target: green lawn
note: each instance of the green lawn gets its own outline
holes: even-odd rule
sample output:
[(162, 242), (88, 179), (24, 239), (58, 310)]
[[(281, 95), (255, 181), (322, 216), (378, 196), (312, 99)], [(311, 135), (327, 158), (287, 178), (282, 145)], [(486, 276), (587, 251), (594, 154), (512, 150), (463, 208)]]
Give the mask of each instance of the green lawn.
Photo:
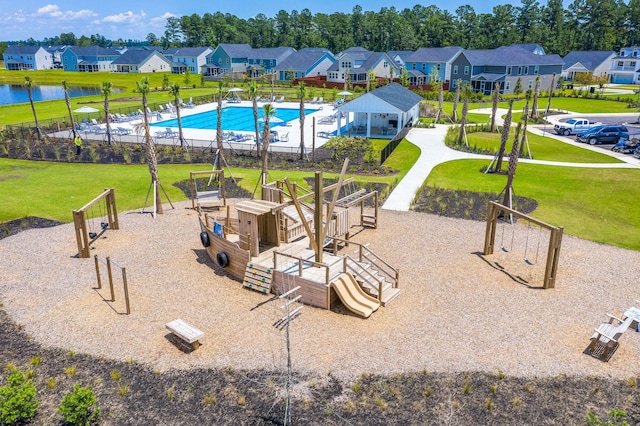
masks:
[[(640, 169), (592, 169), (545, 166), (520, 163), (518, 167), (514, 185), (514, 192), (518, 195), (536, 199), (539, 205), (531, 216), (557, 226), (564, 226), (565, 232), (586, 239), (636, 250), (640, 250), (640, 215), (636, 214), (640, 205), (640, 200), (637, 195), (637, 183), (640, 179)], [(478, 160), (460, 160), (444, 163), (435, 168), (427, 180), (427, 185), (444, 188), (499, 193), (506, 183), (506, 176), (485, 174), (477, 172), (481, 167), (486, 166), (486, 161)]]
[[(627, 102), (618, 102), (613, 100), (603, 99), (588, 99), (580, 98), (554, 97), (551, 101), (551, 109), (556, 109), (582, 113), (628, 113), (637, 112), (638, 108), (629, 108)], [(514, 110), (520, 110), (524, 109), (526, 101), (524, 99), (514, 102)], [(548, 98), (541, 98), (539, 101), (539, 109), (545, 109), (548, 103)], [(499, 105), (500, 108), (508, 108), (508, 103), (502, 101)]]
[[(621, 161), (610, 156), (567, 144), (550, 137), (544, 137), (527, 131), (527, 137), (530, 149), (534, 159), (565, 162), (588, 163), (620, 163)], [(476, 132), (467, 134), (469, 145), (497, 152), (500, 142), (500, 133)], [(512, 129), (510, 137), (507, 143), (506, 153), (509, 153), (513, 144), (514, 130)]]

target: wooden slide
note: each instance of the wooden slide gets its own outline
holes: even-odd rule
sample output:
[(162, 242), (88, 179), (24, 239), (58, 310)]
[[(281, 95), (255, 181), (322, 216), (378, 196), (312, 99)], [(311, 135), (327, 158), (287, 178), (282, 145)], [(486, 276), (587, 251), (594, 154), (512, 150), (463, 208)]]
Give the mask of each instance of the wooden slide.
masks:
[(361, 316), (367, 318), (380, 307), (380, 302), (375, 298), (365, 293), (355, 279), (352, 274), (347, 272), (347, 273), (342, 274), (334, 281), (331, 284), (344, 305), (350, 310), (356, 314)]

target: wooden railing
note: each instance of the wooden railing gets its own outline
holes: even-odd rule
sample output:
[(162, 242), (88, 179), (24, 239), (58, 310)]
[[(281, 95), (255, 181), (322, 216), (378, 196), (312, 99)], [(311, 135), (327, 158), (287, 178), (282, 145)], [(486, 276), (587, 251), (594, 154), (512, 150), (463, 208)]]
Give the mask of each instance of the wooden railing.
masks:
[(367, 262), (373, 265), (376, 265), (378, 271), (386, 276), (392, 283), (394, 288), (398, 288), (399, 276), (399, 270), (393, 267), (365, 245), (360, 243), (335, 237), (331, 237), (334, 241), (334, 254), (336, 250), (338, 241), (347, 245), (352, 244), (358, 246), (358, 262)]
[(347, 255), (345, 255), (343, 259), (343, 272), (352, 272), (356, 277), (360, 277), (362, 281), (367, 283), (371, 286), (377, 288), (378, 292), (378, 300), (382, 302), (383, 285), (385, 281), (376, 276), (370, 271), (368, 269), (364, 268), (358, 263), (354, 259)]

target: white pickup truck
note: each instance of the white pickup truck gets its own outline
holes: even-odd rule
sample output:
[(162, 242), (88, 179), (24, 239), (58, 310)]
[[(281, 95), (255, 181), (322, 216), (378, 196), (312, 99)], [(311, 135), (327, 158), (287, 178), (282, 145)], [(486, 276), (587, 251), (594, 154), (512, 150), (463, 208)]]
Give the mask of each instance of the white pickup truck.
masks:
[(564, 122), (560, 122), (554, 125), (554, 129), (555, 133), (567, 136), (571, 134), (576, 134), (584, 131), (592, 127), (602, 123), (590, 121), (588, 119), (580, 118), (571, 118)]

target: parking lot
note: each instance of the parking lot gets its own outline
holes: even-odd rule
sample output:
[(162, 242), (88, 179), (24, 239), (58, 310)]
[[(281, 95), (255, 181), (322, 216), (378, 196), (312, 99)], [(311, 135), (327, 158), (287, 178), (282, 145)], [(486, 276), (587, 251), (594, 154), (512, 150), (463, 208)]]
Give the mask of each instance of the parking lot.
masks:
[[(598, 115), (587, 114), (579, 116), (587, 118), (592, 121), (605, 125), (624, 125), (628, 130), (630, 139), (635, 140), (640, 140), (640, 125), (638, 121), (640, 117), (638, 113), (634, 113), (632, 114), (624, 114), (616, 115), (612, 114)], [(593, 146), (603, 150), (611, 150), (615, 143), (615, 142), (611, 143), (600, 143)], [(565, 122), (571, 118), (577, 118), (577, 115), (568, 115), (556, 120), (549, 120), (554, 123), (559, 122)], [(568, 136), (562, 136), (576, 142), (576, 135), (572, 134)], [(545, 131), (555, 135), (553, 129), (546, 128)]]

